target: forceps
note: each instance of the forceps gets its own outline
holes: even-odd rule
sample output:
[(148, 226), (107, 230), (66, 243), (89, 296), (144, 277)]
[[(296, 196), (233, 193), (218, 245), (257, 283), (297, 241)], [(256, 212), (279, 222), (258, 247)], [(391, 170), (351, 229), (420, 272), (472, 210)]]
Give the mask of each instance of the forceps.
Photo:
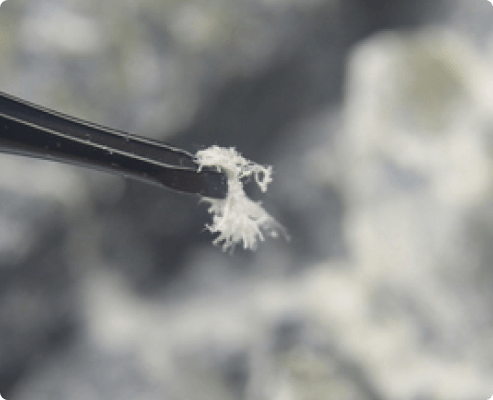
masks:
[(134, 178), (182, 192), (198, 194), (202, 196), (221, 199), (227, 196), (227, 183), (225, 175), (211, 168), (198, 168), (191, 153), (159, 142), (102, 126), (63, 114), (40, 106), (4, 93), (0, 91), (0, 152), (15, 154), (89, 167)]

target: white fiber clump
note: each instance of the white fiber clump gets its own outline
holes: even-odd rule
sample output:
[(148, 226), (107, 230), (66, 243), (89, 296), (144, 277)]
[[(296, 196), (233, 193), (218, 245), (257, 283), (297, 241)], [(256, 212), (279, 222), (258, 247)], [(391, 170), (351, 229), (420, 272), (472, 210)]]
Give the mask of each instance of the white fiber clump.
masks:
[(266, 192), (268, 184), (272, 181), (272, 166), (265, 167), (245, 159), (233, 148), (222, 148), (215, 145), (207, 149), (197, 152), (195, 159), (200, 167), (213, 167), (226, 174), (228, 181), (228, 193), (225, 199), (202, 198), (210, 204), (209, 211), (213, 217), (212, 224), (207, 226), (208, 230), (213, 233), (219, 233), (218, 237), (213, 241), (214, 245), (222, 243), (223, 251), (234, 248), (236, 244), (242, 241), (245, 249), (255, 250), (259, 240), (264, 241), (263, 231), (273, 237), (277, 237), (279, 231), (287, 238), (284, 228), (263, 209), (260, 202), (255, 202), (248, 198), (243, 189), (242, 177), (253, 177), (262, 192)]

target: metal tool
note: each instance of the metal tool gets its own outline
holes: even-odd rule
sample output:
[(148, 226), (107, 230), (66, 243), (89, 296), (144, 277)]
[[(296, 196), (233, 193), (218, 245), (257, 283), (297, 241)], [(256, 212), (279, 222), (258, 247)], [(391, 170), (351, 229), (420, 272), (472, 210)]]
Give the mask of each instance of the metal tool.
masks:
[(104, 127), (56, 112), (4, 93), (0, 92), (0, 152), (10, 153), (73, 164), (98, 169), (106, 172), (115, 173), (163, 186), (186, 193), (193, 193), (212, 198), (225, 198), (227, 194), (227, 181), (225, 175), (210, 168), (203, 168), (199, 171), (193, 155), (186, 151), (171, 147), (160, 142)]

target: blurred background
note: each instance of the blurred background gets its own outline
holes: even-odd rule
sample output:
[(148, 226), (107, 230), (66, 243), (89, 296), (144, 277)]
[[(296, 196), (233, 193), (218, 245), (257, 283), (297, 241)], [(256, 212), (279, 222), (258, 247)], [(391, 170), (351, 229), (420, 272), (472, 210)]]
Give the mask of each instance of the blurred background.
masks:
[(488, 399), (493, 393), (493, 9), (487, 0), (407, 1), (359, 0), (6, 0), (0, 8), (0, 90), (71, 115), (196, 151), (213, 144), (236, 147), (246, 158), (275, 167), (274, 183), (262, 200), (266, 209), (289, 229), (291, 242), (267, 239), (254, 254), (238, 248), (232, 256), (211, 245), (213, 236), (204, 229), (210, 218), (199, 199), (118, 177), (59, 164), (0, 154), (0, 395), (9, 400), (159, 400), (323, 400), (441, 400)]

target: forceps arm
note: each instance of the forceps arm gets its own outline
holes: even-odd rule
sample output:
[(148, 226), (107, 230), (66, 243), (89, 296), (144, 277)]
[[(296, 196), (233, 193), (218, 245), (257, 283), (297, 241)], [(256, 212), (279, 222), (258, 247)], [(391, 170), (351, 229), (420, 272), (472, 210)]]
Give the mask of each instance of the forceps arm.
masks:
[(192, 154), (156, 141), (108, 128), (51, 110), (20, 99), (0, 91), (0, 152), (4, 152), (57, 161), (93, 168), (134, 178), (163, 186), (186, 193), (193, 193), (212, 198), (225, 198), (227, 193), (226, 177), (216, 170), (203, 168), (199, 171)]

